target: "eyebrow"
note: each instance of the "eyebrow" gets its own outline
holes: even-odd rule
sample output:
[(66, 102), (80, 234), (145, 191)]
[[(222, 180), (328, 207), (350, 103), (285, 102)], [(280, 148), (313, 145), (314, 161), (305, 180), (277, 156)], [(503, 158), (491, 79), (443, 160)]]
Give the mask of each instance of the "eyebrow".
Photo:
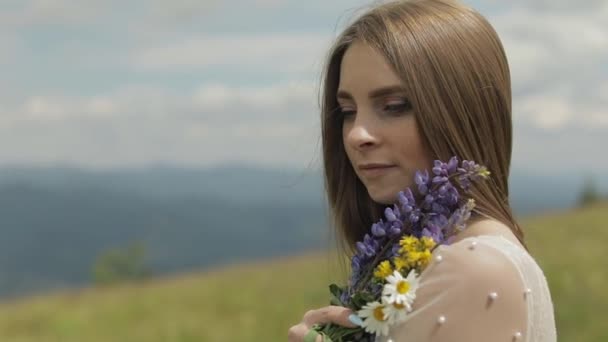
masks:
[[(370, 99), (378, 98), (384, 96), (400, 92), (404, 92), (404, 88), (399, 85), (395, 85), (391, 86), (383, 87), (370, 91), (368, 95)], [(344, 90), (338, 90), (337, 95), (336, 94), (337, 99), (346, 99), (351, 100), (353, 99), (352, 95), (348, 92)]]

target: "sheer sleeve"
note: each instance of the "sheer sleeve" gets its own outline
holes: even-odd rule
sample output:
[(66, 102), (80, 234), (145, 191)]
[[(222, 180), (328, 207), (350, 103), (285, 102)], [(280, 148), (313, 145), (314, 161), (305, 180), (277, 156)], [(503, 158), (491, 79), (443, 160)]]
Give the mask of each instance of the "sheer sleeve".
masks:
[(389, 336), (376, 341), (408, 342), (453, 341), (481, 342), (494, 341), (526, 341), (528, 310), (526, 303), (527, 290), (516, 266), (504, 253), (479, 239), (473, 237), (461, 240), (449, 246), (440, 246), (433, 252), (433, 260), (421, 275), (420, 283), (413, 306), (413, 310), (405, 321), (390, 327)]

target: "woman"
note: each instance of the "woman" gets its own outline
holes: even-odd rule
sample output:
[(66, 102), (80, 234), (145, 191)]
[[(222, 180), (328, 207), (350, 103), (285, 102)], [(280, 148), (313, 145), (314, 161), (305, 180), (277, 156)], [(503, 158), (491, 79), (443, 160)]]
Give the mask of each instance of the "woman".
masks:
[[(351, 252), (373, 223), (381, 218), (384, 208), (395, 202), (398, 191), (414, 185), (414, 171), (420, 169), (431, 169), (433, 159), (447, 160), (452, 156), (475, 161), (488, 167), (492, 174), (489, 180), (475, 186), (471, 194), (477, 205), (466, 230), (457, 235), (455, 243), (435, 249), (433, 261), (422, 274), (417, 296), (408, 320), (390, 328), (389, 336), (378, 340), (399, 342), (412, 341), (526, 341), (543, 342), (556, 340), (553, 305), (543, 272), (526, 250), (523, 233), (512, 214), (508, 199), (508, 179), (512, 146), (511, 91), (509, 70), (502, 44), (490, 24), (477, 12), (456, 2), (445, 0), (416, 0), (392, 2), (378, 6), (361, 16), (340, 35), (330, 52), (325, 72), (322, 99), (322, 133), (326, 190), (339, 237)], [(346, 308), (330, 306), (306, 312), (301, 323), (289, 328), (289, 341), (322, 341), (311, 328), (313, 324), (331, 322), (352, 328), (362, 322)]]

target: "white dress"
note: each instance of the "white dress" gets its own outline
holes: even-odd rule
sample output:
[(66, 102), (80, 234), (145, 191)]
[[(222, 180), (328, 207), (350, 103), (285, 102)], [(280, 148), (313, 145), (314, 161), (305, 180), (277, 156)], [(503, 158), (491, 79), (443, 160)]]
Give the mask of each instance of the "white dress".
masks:
[(413, 306), (413, 310), (406, 321), (391, 326), (388, 336), (378, 337), (375, 341), (386, 342), (464, 342), (511, 342), (515, 341), (534, 342), (556, 342), (556, 332), (553, 304), (545, 276), (533, 258), (520, 246), (500, 235), (481, 235), (473, 237), (467, 237), (448, 246), (440, 246), (433, 252), (433, 260), (421, 274), (420, 283)]

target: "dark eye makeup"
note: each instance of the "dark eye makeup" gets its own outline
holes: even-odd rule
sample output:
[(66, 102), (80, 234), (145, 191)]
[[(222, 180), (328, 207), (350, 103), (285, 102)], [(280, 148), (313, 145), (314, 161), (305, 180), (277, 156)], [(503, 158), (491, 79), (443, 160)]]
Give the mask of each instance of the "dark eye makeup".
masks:
[[(384, 100), (378, 107), (382, 112), (391, 115), (397, 116), (405, 113), (410, 111), (414, 108), (411, 103), (408, 99), (404, 98), (400, 98), (396, 99), (393, 99), (389, 101)], [(351, 106), (344, 106), (348, 108), (344, 108), (339, 105), (335, 112), (342, 117), (346, 118), (356, 114), (357, 110), (350, 109)]]
[(384, 106), (383, 110), (391, 114), (399, 114), (410, 111), (413, 107), (410, 101), (406, 99), (402, 99), (404, 100), (390, 102), (385, 105)]

